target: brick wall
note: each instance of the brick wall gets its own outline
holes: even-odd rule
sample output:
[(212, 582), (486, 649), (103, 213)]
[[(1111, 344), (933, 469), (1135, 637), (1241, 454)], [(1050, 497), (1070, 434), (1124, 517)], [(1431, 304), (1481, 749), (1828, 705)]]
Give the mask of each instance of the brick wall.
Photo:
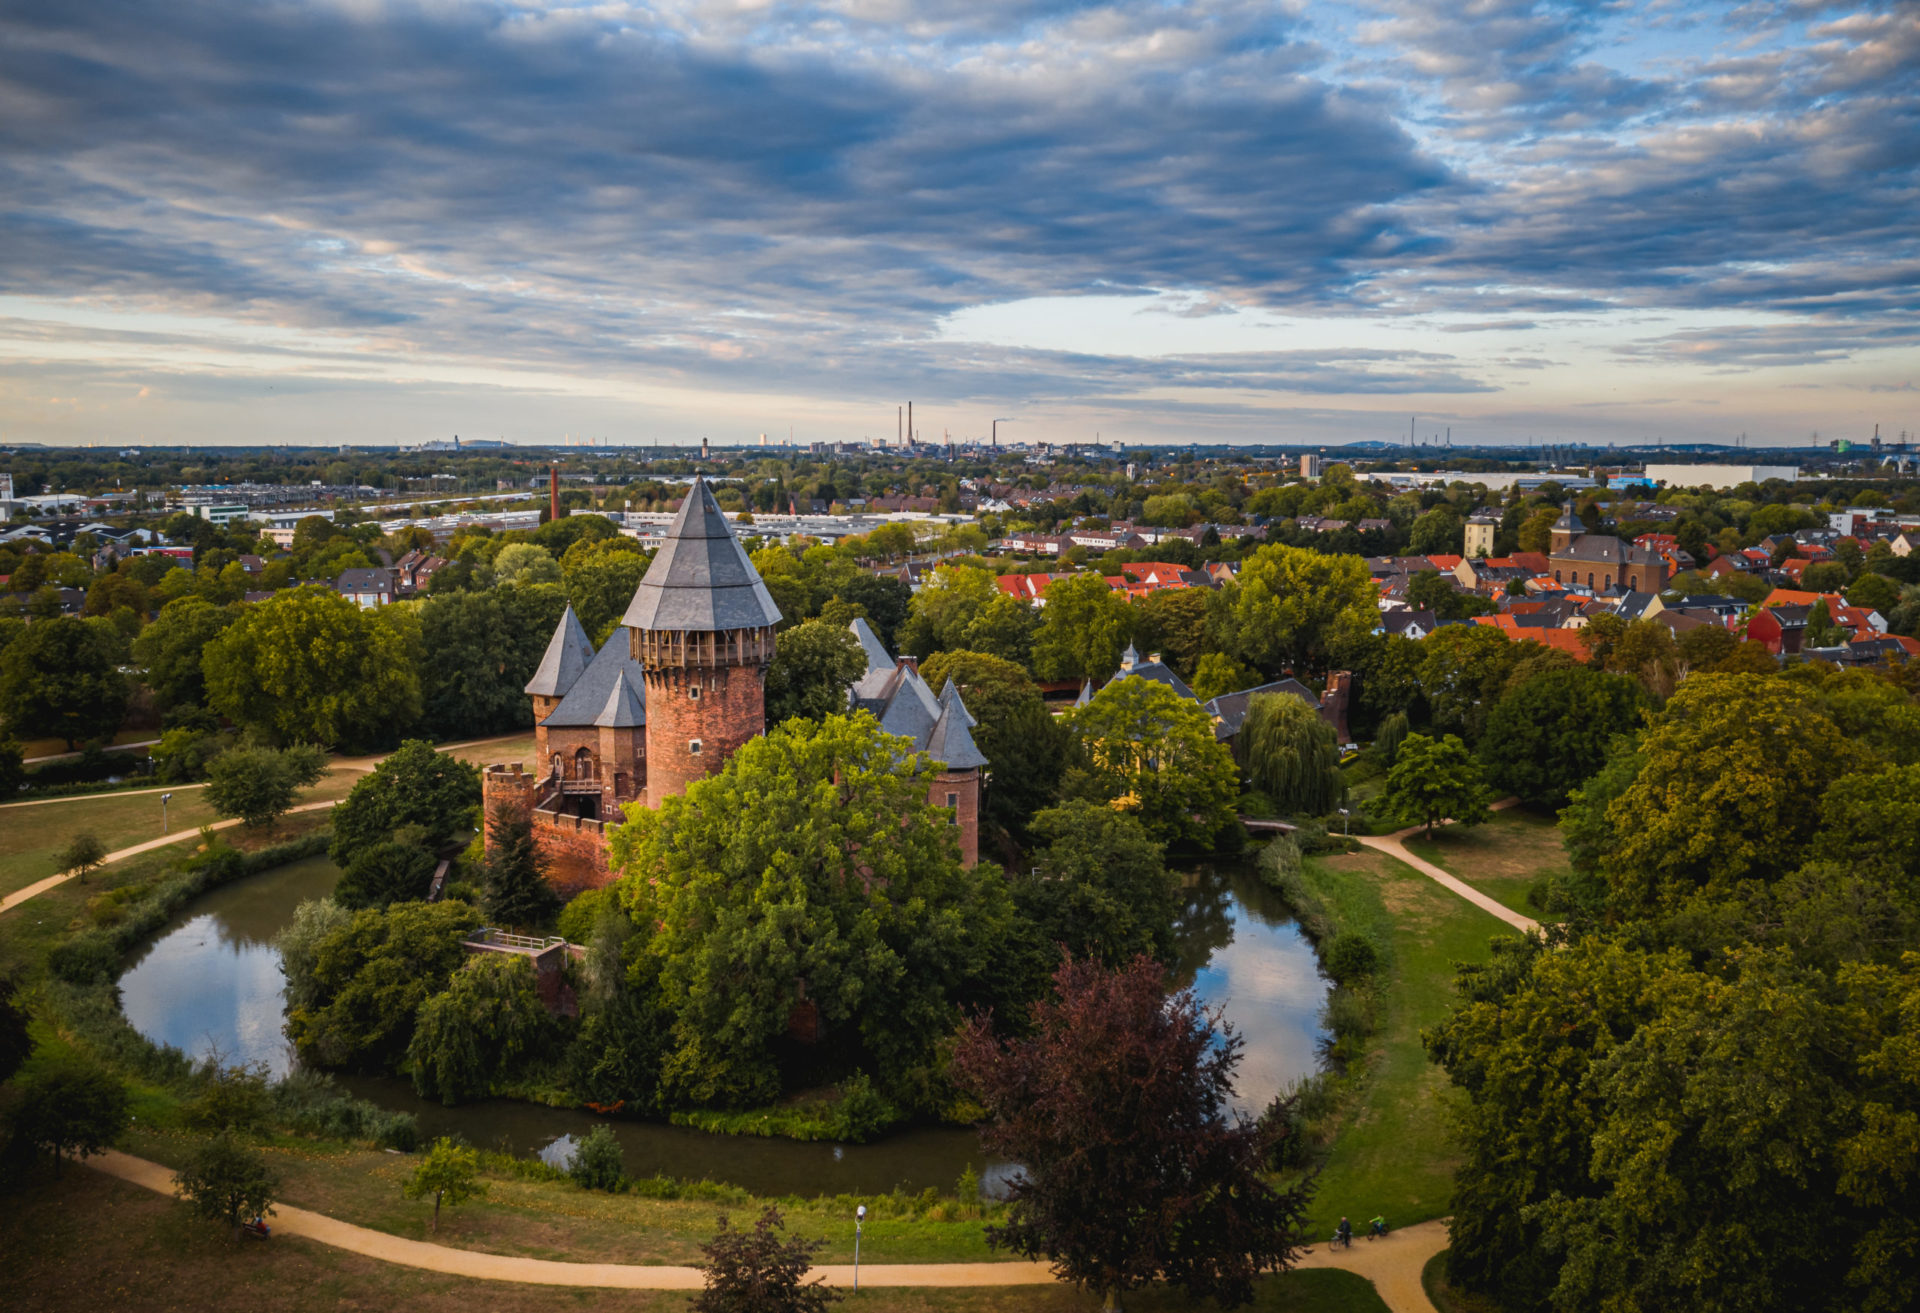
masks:
[(543, 863), (548, 881), (563, 898), (570, 898), (588, 889), (603, 887), (612, 882), (613, 875), (608, 862), (604, 825), (600, 821), (536, 811), (533, 815), (533, 838)]
[(929, 790), (929, 801), (936, 807), (947, 808), (949, 795), (955, 795), (953, 806), (956, 818), (957, 839), (964, 866), (971, 867), (978, 863), (979, 838), (980, 780), (978, 770), (943, 772), (937, 776)]
[[(725, 667), (704, 670), (656, 669), (647, 671), (646, 805), (656, 808), (663, 798), (684, 793), (688, 783), (718, 772), (733, 752), (764, 730), (764, 670), (756, 667)], [(689, 746), (696, 741), (700, 744), (697, 753)]]

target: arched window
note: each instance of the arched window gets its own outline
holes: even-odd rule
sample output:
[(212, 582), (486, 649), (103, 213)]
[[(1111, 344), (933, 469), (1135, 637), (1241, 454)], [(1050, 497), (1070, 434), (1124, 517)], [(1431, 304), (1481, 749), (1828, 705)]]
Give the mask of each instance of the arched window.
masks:
[(551, 770), (552, 778), (557, 779), (562, 777), (563, 771), (563, 756), (556, 751), (551, 758)]
[(586, 747), (581, 747), (574, 755), (574, 774), (576, 779), (589, 780), (594, 778), (592, 750)]

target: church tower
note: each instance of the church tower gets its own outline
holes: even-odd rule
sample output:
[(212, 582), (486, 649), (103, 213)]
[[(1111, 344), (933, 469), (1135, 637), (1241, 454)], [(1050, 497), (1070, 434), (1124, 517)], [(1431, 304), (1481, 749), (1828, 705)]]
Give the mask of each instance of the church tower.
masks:
[(696, 475), (661, 548), (639, 586), (623, 620), (631, 635), (632, 654), (645, 673), (647, 805), (656, 808), (665, 797), (683, 793), (689, 783), (718, 771), (733, 752), (764, 730), (764, 676), (775, 649), (774, 628), (782, 615), (703, 479)]
[(1563, 513), (1551, 526), (1549, 556), (1559, 556), (1570, 550), (1574, 541), (1585, 533), (1585, 526), (1574, 511), (1573, 504), (1571, 500), (1566, 503)]

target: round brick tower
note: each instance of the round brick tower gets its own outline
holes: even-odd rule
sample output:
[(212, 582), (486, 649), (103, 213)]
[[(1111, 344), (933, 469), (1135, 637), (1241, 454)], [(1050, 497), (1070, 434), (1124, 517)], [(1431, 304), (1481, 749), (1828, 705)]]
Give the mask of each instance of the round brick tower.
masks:
[(657, 556), (640, 584), (623, 620), (631, 632), (632, 652), (644, 671), (646, 689), (647, 806), (684, 791), (689, 783), (718, 771), (730, 755), (764, 728), (764, 677), (774, 651), (774, 631), (780, 612), (703, 479), (696, 476)]

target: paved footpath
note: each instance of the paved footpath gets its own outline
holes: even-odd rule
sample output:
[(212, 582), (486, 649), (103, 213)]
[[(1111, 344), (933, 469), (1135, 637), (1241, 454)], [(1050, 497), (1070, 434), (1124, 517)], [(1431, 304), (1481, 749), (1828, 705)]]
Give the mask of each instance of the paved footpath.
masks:
[[(196, 838), (203, 827), (198, 826), (106, 854), (101, 863), (103, 867), (131, 857)], [(73, 878), (73, 874), (58, 874), (34, 883), (0, 899), (1, 914)], [(329, 764), (331, 769), (371, 772), (386, 757), (374, 756), (354, 759), (338, 759)], [(160, 788), (127, 792), (118, 792), (9, 804), (13, 806), (41, 805), (46, 802), (125, 797), (138, 793), (161, 792)], [(520, 736), (509, 736), (445, 745), (442, 752), (509, 740)], [(333, 807), (337, 800), (325, 800), (291, 807), (287, 815)], [(203, 828), (214, 831), (224, 830), (243, 823), (236, 818), (211, 824)], [(190, 784), (176, 787), (194, 788), (202, 785)]]
[[(1354, 836), (1359, 843), (1401, 861), (1461, 897), (1523, 932), (1539, 930), (1538, 922), (1510, 908), (1407, 849), (1402, 840), (1424, 830), (1423, 826), (1415, 825), (1386, 836)], [(1513, 799), (1495, 805), (1497, 810), (1513, 805)]]
[[(569, 1287), (696, 1290), (704, 1287), (704, 1277), (697, 1267), (566, 1262), (486, 1253), (402, 1238), (280, 1203), (270, 1221), (276, 1233), (303, 1237), (352, 1253), (418, 1269), (476, 1279)], [(1426, 1262), (1448, 1245), (1444, 1223), (1428, 1222), (1339, 1252), (1320, 1245), (1301, 1256), (1296, 1266), (1343, 1268), (1370, 1279), (1393, 1313), (1436, 1313), (1421, 1287), (1420, 1274)], [(861, 1264), (861, 1285), (896, 1287), (998, 1287), (1052, 1284), (1055, 1279), (1047, 1264), (1036, 1262), (985, 1262), (941, 1264)], [(111, 1149), (86, 1163), (128, 1182), (168, 1196), (174, 1195), (172, 1169)], [(836, 1286), (851, 1285), (853, 1268), (848, 1264), (815, 1266), (811, 1273)]]

